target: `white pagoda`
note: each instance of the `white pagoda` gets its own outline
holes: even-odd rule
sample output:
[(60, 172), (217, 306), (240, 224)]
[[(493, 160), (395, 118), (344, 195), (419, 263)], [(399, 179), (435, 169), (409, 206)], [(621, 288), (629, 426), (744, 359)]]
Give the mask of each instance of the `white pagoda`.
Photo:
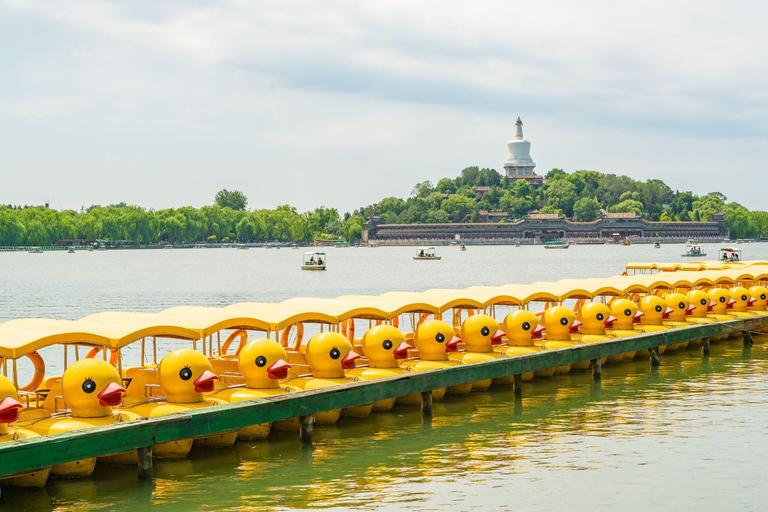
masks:
[(516, 122), (516, 137), (507, 143), (509, 154), (504, 164), (505, 173), (509, 182), (514, 182), (519, 179), (523, 179), (532, 184), (537, 185), (542, 185), (545, 177), (535, 174), (534, 170), (536, 166), (530, 156), (530, 149), (531, 143), (523, 138), (522, 122), (519, 116)]

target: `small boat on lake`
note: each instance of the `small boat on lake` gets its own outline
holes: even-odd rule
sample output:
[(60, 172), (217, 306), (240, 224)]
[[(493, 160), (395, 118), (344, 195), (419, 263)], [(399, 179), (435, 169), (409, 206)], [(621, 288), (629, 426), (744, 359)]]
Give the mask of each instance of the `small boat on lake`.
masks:
[(700, 247), (695, 240), (689, 239), (686, 246), (685, 251), (680, 257), (702, 257), (707, 255), (707, 253), (704, 253)]
[(74, 247), (69, 247), (67, 252), (71, 254), (71, 253), (75, 253), (75, 251)]
[(569, 244), (563, 241), (557, 240), (552, 240), (554, 241), (549, 241), (544, 244), (545, 249), (567, 249), (571, 246)]
[(326, 270), (326, 253), (322, 252), (305, 252), (303, 256), (301, 268), (303, 270), (318, 271), (322, 271)]
[(724, 262), (738, 262), (742, 260), (741, 250), (733, 248), (721, 248), (718, 252), (718, 260)]
[(661, 247), (659, 242), (655, 242), (654, 247), (654, 248), (659, 249)]
[(31, 253), (35, 253), (35, 254), (45, 252), (39, 247), (33, 247), (27, 252)]
[(461, 244), (460, 247), (460, 251), (466, 251), (467, 249), (465, 245), (466, 244)]
[(413, 257), (414, 260), (441, 260), (441, 257), (436, 255), (435, 247), (429, 247), (427, 248), (420, 249), (419, 254)]

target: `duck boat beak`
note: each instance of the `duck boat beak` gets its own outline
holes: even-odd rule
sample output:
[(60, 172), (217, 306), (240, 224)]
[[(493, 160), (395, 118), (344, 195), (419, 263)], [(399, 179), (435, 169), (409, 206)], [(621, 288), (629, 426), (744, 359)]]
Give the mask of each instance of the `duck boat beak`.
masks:
[(569, 328), (569, 332), (572, 333), (577, 333), (582, 325), (582, 322), (578, 320), (574, 320), (570, 325)]
[(289, 363), (282, 359), (279, 359), (267, 369), (267, 374), (270, 379), (280, 380), (287, 378), (288, 370), (291, 366)]
[(670, 315), (674, 310), (672, 308), (668, 307), (663, 311), (662, 315), (662, 319), (668, 319)]
[(611, 328), (613, 327), (613, 323), (618, 319), (615, 316), (611, 315), (604, 321), (604, 324), (606, 328)]
[(412, 349), (412, 346), (404, 342), (402, 342), (394, 351), (394, 358), (397, 360), (408, 359), (408, 351)]
[(122, 397), (126, 390), (117, 383), (111, 382), (98, 394), (99, 402), (100, 406), (106, 406), (113, 407), (119, 405), (122, 401)]
[(498, 345), (502, 343), (503, 336), (505, 335), (504, 331), (497, 329), (497, 331), (492, 335), (491, 336), (491, 344), (494, 345)]
[(641, 318), (645, 315), (644, 314), (643, 312), (638, 310), (633, 316), (632, 319), (633, 323), (639, 323), (641, 322)]
[(546, 330), (545, 326), (541, 324), (538, 324), (531, 332), (531, 338), (534, 339), (541, 339), (543, 336), (543, 334)]
[(731, 298), (732, 299), (729, 299), (726, 305), (726, 309), (732, 309), (734, 304), (737, 302), (735, 300)]
[(0, 403), (0, 423), (11, 423), (17, 421), (19, 414), (19, 410), (23, 408), (22, 404), (13, 398), (9, 396), (3, 399)]
[(697, 308), (692, 304), (686, 308), (686, 316), (691, 316), (695, 310)]
[(752, 297), (750, 299), (749, 297), (747, 304), (749, 305), (747, 306), (752, 306), (756, 301), (757, 300), (753, 297)]
[(344, 357), (341, 362), (342, 368), (346, 370), (353, 369), (356, 367), (355, 360), (360, 358), (360, 355), (353, 351), (349, 351)]
[(710, 301), (707, 306), (707, 312), (709, 312), (713, 311), (713, 310), (716, 305), (717, 304), (713, 301)]
[(209, 370), (205, 370), (200, 377), (194, 381), (195, 391), (199, 393), (203, 393), (210, 392), (214, 390), (214, 381), (218, 379), (218, 376)]
[(462, 341), (459, 337), (455, 336), (454, 336), (447, 342), (446, 343), (445, 348), (446, 352), (457, 352), (458, 350), (458, 344)]

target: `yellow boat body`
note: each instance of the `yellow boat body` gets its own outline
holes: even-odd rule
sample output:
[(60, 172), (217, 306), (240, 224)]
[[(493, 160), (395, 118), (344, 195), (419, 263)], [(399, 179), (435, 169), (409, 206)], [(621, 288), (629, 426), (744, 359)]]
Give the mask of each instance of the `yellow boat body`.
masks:
[[(496, 352), (485, 353), (475, 352), (456, 352), (447, 354), (450, 360), (459, 361), (468, 364), (496, 359), (506, 357), (504, 354)], [(472, 391), (484, 391), (488, 389), (493, 381), (502, 384), (511, 384), (514, 380), (513, 376), (496, 379), (487, 379), (479, 381), (473, 383), (472, 387)]]
[[(354, 382), (358, 379), (350, 377), (332, 378), (310, 377), (301, 377), (287, 382), (290, 389), (296, 391), (317, 389)], [(315, 421), (322, 425), (332, 425), (336, 423), (342, 412), (349, 417), (365, 418), (370, 414), (373, 404), (365, 404), (360, 406), (350, 407), (339, 410), (326, 411), (314, 414)]]
[[(399, 368), (355, 368), (346, 372), (347, 375), (364, 380), (372, 380), (390, 376), (399, 375), (408, 371), (407, 369)], [(378, 401), (373, 403), (372, 410), (380, 412), (389, 411), (400, 398), (407, 398), (405, 397), (399, 397)], [(400, 403), (421, 403), (421, 394), (413, 394), (408, 401), (403, 401)]]
[[(289, 391), (287, 388), (281, 387), (282, 388), (268, 389), (230, 388), (221, 390), (209, 396), (223, 401), (229, 403), (283, 394)], [(272, 423), (263, 423), (242, 428), (237, 431), (237, 438), (246, 441), (262, 440), (267, 438), (271, 430)], [(299, 422), (298, 418), (293, 418), (287, 421), (295, 424), (295, 428), (299, 428)], [(289, 424), (288, 429), (292, 429)]]
[[(218, 448), (223, 447), (232, 447), (237, 437), (237, 430), (193, 439), (186, 439), (156, 444), (153, 449), (155, 457), (164, 459), (177, 458), (183, 458), (187, 456), (193, 444), (197, 446)], [(155, 417), (215, 406), (227, 403), (222, 400), (207, 398), (200, 402), (180, 403), (161, 402), (157, 403), (145, 402), (131, 404), (131, 399), (126, 399), (126, 404), (120, 410), (126, 410), (147, 418)]]
[[(641, 334), (641, 331), (635, 330), (625, 330), (617, 329), (615, 330), (608, 330), (607, 334), (614, 337), (626, 337)], [(622, 360), (633, 360), (638, 354), (637, 350), (634, 352), (629, 352), (622, 354)], [(647, 350), (644, 350), (642, 355), (650, 355)]]
[[(406, 361), (402, 363), (402, 366), (411, 368), (415, 371), (419, 371), (435, 369), (440, 369), (454, 366), (459, 363), (453, 360), (443, 361), (414, 360), (412, 361)], [(463, 395), (468, 394), (472, 389), (473, 384), (471, 383), (447, 387), (446, 393), (450, 394)]]
[[(37, 470), (20, 473), (6, 477), (0, 480), (0, 483), (8, 485), (12, 487), (29, 488), (41, 488), (46, 484), (52, 467), (48, 467)], [(16, 440), (28, 439), (40, 436), (39, 434), (31, 430), (20, 428), (13, 428), (11, 432), (7, 434), (0, 435), (0, 443)]]
[[(103, 426), (119, 422), (140, 419), (140, 416), (129, 412), (115, 411), (109, 416), (89, 418), (75, 417), (49, 417), (33, 421), (25, 427), (39, 435), (49, 435), (94, 427)], [(57, 478), (82, 478), (90, 476), (94, 470), (97, 459), (95, 457), (56, 465), (51, 468), (51, 476)], [(136, 450), (127, 451), (101, 458), (104, 462), (118, 464), (131, 464), (136, 465), (138, 460)]]

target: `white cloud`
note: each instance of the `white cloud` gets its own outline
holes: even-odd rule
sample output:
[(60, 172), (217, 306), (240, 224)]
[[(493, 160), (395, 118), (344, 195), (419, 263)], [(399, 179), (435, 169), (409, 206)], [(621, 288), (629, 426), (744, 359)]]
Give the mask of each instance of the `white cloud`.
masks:
[[(125, 200), (153, 206), (206, 203), (220, 187), (249, 189), (253, 204), (293, 203), (304, 209), (324, 202), (347, 210), (390, 194), (406, 195), (413, 182), (454, 174), (471, 164), (500, 167), (515, 115), (523, 115), (538, 167), (590, 168), (642, 177), (661, 177), (682, 189), (695, 171), (711, 178), (688, 186), (701, 193), (717, 188), (753, 207), (761, 207), (759, 192), (746, 185), (761, 172), (766, 153), (767, 36), (761, 25), (768, 9), (761, 3), (674, 2), (454, 2), (248, 1), (167, 3), (143, 2), (0, 0), (0, 22), (19, 26), (12, 54), (0, 55), (0, 71), (9, 77), (0, 91), (0, 132), (11, 134), (0, 145), (5, 163), (54, 183), (66, 206)], [(61, 170), (76, 176), (107, 175), (132, 175), (119, 189), (92, 182), (89, 187), (68, 186)], [(0, 191), (0, 202), (29, 202), (29, 182), (20, 180)], [(285, 176), (311, 177), (320, 172), (323, 184), (314, 179), (298, 179), (285, 188)], [(30, 163), (24, 150), (48, 149)]]

